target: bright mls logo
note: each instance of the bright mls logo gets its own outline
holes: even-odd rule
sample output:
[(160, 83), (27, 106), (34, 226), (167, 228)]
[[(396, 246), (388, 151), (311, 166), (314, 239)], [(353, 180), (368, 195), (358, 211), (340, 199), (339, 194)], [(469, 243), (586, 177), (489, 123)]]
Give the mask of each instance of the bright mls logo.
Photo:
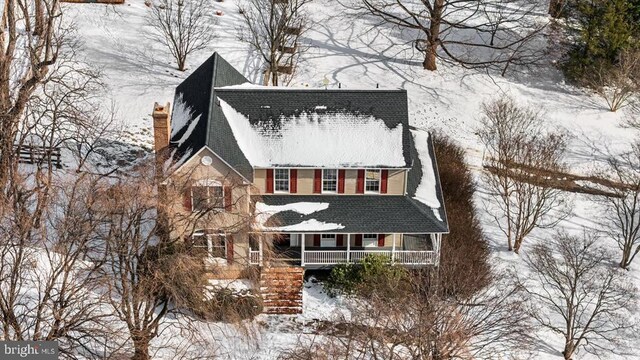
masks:
[(56, 341), (0, 341), (1, 356), (0, 357), (3, 360), (23, 359), (44, 360), (51, 360), (58, 359), (58, 345)]

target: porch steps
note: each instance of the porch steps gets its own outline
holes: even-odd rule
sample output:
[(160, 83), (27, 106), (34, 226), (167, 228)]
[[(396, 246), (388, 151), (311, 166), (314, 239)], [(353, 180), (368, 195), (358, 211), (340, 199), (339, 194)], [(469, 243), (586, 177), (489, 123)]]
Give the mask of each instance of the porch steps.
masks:
[(261, 268), (260, 279), (260, 289), (263, 300), (263, 311), (268, 314), (298, 314), (302, 313), (302, 304), (303, 282), (304, 268), (297, 266), (270, 266)]

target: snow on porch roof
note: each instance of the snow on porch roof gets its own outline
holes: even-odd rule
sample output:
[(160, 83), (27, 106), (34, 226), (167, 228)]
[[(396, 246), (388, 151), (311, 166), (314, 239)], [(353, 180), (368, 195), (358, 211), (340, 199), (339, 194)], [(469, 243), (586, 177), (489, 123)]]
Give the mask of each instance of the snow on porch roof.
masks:
[(263, 197), (262, 201), (256, 204), (256, 210), (258, 214), (258, 229), (263, 231), (312, 233), (316, 232), (339, 233), (448, 233), (448, 223), (437, 216), (439, 209), (433, 209), (418, 201), (408, 196), (354, 195), (270, 195)]

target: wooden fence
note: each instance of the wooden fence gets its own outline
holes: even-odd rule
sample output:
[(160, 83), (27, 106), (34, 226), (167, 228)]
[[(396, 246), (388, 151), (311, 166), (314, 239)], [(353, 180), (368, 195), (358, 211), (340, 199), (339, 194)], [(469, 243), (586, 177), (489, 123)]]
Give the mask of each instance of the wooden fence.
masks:
[(61, 155), (60, 147), (49, 147), (30, 145), (20, 145), (22, 146), (15, 145), (14, 150), (18, 156), (18, 162), (20, 163), (42, 165), (47, 165), (51, 164), (57, 168), (62, 168)]

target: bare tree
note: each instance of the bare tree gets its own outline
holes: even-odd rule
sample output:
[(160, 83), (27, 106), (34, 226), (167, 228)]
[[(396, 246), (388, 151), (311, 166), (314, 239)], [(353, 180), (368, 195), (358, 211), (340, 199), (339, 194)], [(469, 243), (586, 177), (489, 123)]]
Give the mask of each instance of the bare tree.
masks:
[[(56, 169), (50, 151), (62, 146), (78, 128), (90, 133), (97, 121), (89, 123), (82, 121), (100, 85), (97, 73), (75, 60), (74, 55), (78, 45), (73, 40), (73, 29), (62, 27), (61, 14), (57, 1), (12, 1), (4, 2), (0, 33), (3, 53), (0, 57), (0, 138), (0, 240), (0, 325), (4, 340), (57, 340), (64, 355), (70, 358), (90, 358), (105, 357), (105, 338), (115, 333), (109, 323), (113, 319), (102, 311), (106, 301), (98, 274), (101, 258), (93, 255), (104, 253), (94, 231), (100, 223), (85, 211), (94, 203), (93, 194), (103, 177), (84, 174), (69, 178), (64, 169)], [(25, 148), (32, 148), (32, 164), (22, 165), (15, 153)], [(91, 256), (95, 262), (85, 261)]]
[(412, 273), (406, 282), (409, 286), (394, 285), (394, 292), (389, 293), (386, 285), (377, 282), (366, 286), (382, 286), (382, 293), (375, 290), (364, 298), (359, 296), (348, 300), (349, 317), (338, 315), (331, 323), (323, 324), (321, 334), (323, 339), (301, 339), (298, 347), (282, 355), (281, 359), (301, 359), (308, 354), (327, 359), (344, 358), (401, 359), (494, 359), (496, 353), (504, 353), (504, 348), (515, 348), (525, 352), (531, 343), (528, 335), (531, 324), (521, 300), (521, 290), (512, 284), (493, 282), (490, 287), (476, 291), (474, 295), (463, 299), (445, 296), (440, 291), (438, 281), (434, 279), (427, 280), (418, 273)]
[(387, 24), (417, 35), (411, 43), (424, 57), (423, 68), (429, 70), (437, 70), (437, 59), (458, 64), (466, 67), (499, 68), (503, 75), (511, 65), (528, 66), (539, 62), (544, 55), (532, 44), (546, 24), (537, 24), (533, 19), (537, 2), (529, 0), (434, 0), (423, 1), (402, 0), (344, 0), (345, 5), (355, 11), (357, 15), (368, 14), (378, 18), (382, 24)]
[(69, 40), (61, 50), (56, 64), (50, 66), (50, 70), (44, 80), (40, 90), (32, 95), (27, 105), (15, 139), (15, 145), (19, 150), (23, 147), (38, 146), (47, 149), (67, 148), (74, 156), (75, 164), (68, 163), (64, 165), (75, 166), (77, 172), (86, 171), (96, 162), (98, 153), (105, 153), (104, 149), (111, 139), (117, 138), (120, 129), (116, 125), (115, 108), (104, 109), (104, 89), (100, 73), (86, 64), (75, 59), (76, 45)]
[(69, 34), (69, 29), (62, 26), (61, 15), (58, 0), (8, 0), (3, 3), (3, 11), (0, 20), (0, 157), (0, 187), (4, 188), (11, 180), (12, 175), (16, 169), (14, 145), (21, 121), (30, 98), (43, 83), (49, 71), (50, 66), (57, 62), (60, 49)]
[[(93, 196), (100, 178), (82, 175), (72, 180), (54, 180), (47, 198), (37, 196), (37, 191), (31, 192), (27, 186), (21, 186), (20, 196), (24, 196), (21, 201), (3, 202), (0, 206), (1, 219), (0, 234), (0, 323), (2, 340), (41, 340), (58, 341), (60, 351), (67, 358), (101, 358), (108, 346), (104, 339), (113, 336), (116, 330), (110, 324), (114, 320), (103, 308), (107, 303), (99, 276), (100, 258), (94, 257), (94, 262), (87, 262), (88, 256), (102, 253), (101, 242), (95, 236), (95, 230), (100, 224), (85, 211), (95, 200)], [(38, 201), (44, 220), (37, 225), (34, 221), (34, 213), (27, 210)]]
[(177, 63), (178, 70), (185, 71), (187, 58), (190, 54), (206, 48), (215, 37), (212, 26), (216, 21), (209, 15), (210, 11), (207, 0), (160, 0), (151, 5), (148, 23), (156, 31), (155, 40), (166, 46)]
[(285, 0), (281, 1), (263, 0), (247, 0), (239, 6), (239, 11), (244, 20), (244, 27), (239, 30), (241, 40), (249, 44), (254, 51), (261, 57), (265, 64), (263, 84), (277, 86), (281, 84), (281, 74), (290, 74), (294, 71), (301, 53), (304, 49), (300, 41), (301, 36), (308, 26), (309, 19), (303, 9), (310, 0)]
[(630, 104), (634, 98), (640, 93), (640, 50), (634, 49), (627, 49), (620, 53), (617, 63), (611, 65), (603, 63), (596, 67), (596, 71), (589, 74), (586, 80), (586, 84), (605, 100), (610, 110), (614, 112)]
[(563, 353), (565, 359), (571, 359), (574, 353), (582, 349), (597, 354), (605, 351), (611, 354), (624, 354), (626, 342), (633, 342), (637, 337), (637, 328), (630, 315), (635, 310), (637, 298), (637, 289), (625, 278), (625, 274), (614, 267), (607, 265), (612, 254), (599, 244), (599, 238), (586, 230), (582, 236), (572, 236), (565, 233), (559, 233), (552, 239), (535, 245), (526, 260), (531, 270), (531, 275), (525, 280), (520, 279), (531, 298), (531, 316), (542, 326), (563, 337), (565, 341)]
[(604, 197), (605, 209), (604, 216), (607, 223), (607, 231), (609, 236), (616, 240), (622, 254), (619, 264), (621, 268), (628, 269), (635, 257), (640, 251), (640, 144), (634, 144), (631, 151), (608, 158), (609, 169), (615, 179), (621, 186), (613, 189), (616, 196)]
[(564, 168), (562, 160), (565, 148), (564, 136), (548, 132), (544, 127), (540, 113), (532, 109), (519, 107), (512, 99), (504, 98), (482, 106), (484, 115), (481, 128), (477, 133), (486, 150), (484, 164), (488, 171), (485, 176), (489, 192), (496, 201), (499, 211), (493, 214), (499, 227), (507, 238), (509, 251), (518, 253), (525, 238), (536, 228), (547, 228), (555, 226), (567, 213), (566, 203), (561, 190), (553, 188), (542, 179), (545, 174), (562, 172)]
[[(209, 231), (239, 234), (251, 225), (251, 218), (238, 203), (223, 203), (223, 199), (214, 195), (205, 202), (191, 196), (191, 173), (181, 178), (177, 173), (172, 176), (171, 185), (159, 184), (155, 174), (156, 164), (152, 162), (130, 172), (99, 192), (97, 204), (89, 211), (104, 222), (98, 236), (106, 242), (105, 263), (101, 270), (107, 284), (111, 306), (119, 320), (126, 324), (129, 338), (133, 345), (135, 360), (151, 359), (150, 345), (175, 314), (174, 326), (181, 326), (184, 332), (195, 338), (199, 335), (192, 325), (194, 313), (205, 316), (209, 310), (205, 297), (205, 272), (220, 270), (215, 264), (205, 263), (206, 257), (191, 239), (197, 227), (205, 225)], [(181, 213), (174, 210), (177, 203), (180, 207), (187, 190), (191, 204), (197, 212)], [(226, 179), (227, 191), (233, 190), (230, 180)], [(161, 190), (155, 191), (158, 184)]]

